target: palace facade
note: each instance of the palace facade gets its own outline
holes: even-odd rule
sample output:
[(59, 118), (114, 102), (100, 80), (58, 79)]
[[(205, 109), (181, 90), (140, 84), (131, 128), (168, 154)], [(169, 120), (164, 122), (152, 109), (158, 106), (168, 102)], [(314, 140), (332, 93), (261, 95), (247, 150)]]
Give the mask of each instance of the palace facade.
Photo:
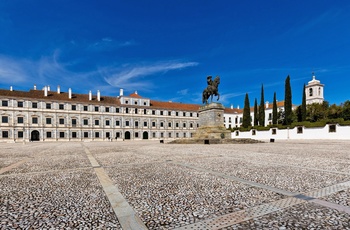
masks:
[(1, 141), (58, 141), (62, 140), (69, 141), (77, 140), (84, 141), (139, 139), (164, 139), (191, 138), (198, 126), (198, 113), (199, 105), (156, 101), (141, 97), (136, 92), (128, 96), (123, 96), (123, 90), (120, 90), (120, 95), (116, 97), (101, 96), (99, 90), (95, 96), (91, 91), (87, 94), (74, 94), (70, 88), (68, 92), (62, 92), (58, 86), (56, 91), (51, 91), (49, 85), (38, 91), (35, 86), (31, 91), (15, 91), (12, 87), (8, 90), (0, 90), (0, 113), (1, 117), (0, 136)]

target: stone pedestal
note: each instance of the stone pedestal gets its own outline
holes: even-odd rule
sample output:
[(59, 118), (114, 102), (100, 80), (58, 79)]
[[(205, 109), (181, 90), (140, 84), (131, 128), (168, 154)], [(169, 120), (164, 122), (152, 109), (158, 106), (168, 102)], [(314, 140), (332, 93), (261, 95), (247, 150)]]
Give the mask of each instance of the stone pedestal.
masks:
[(210, 103), (210, 104), (200, 107), (199, 112), (199, 127), (196, 132), (194, 138), (199, 139), (229, 139), (231, 134), (231, 132), (225, 128), (224, 123), (224, 106), (220, 103)]

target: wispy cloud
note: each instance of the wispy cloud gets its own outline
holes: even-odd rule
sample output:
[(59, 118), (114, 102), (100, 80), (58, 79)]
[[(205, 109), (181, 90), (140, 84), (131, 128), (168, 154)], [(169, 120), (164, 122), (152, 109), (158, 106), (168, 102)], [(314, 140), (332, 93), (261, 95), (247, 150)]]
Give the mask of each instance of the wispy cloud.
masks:
[(184, 96), (188, 94), (189, 90), (190, 89), (183, 89), (178, 91), (177, 90), (177, 94), (182, 95), (180, 96)]
[(171, 61), (169, 62), (164, 62), (145, 65), (139, 66), (129, 66), (127, 65), (120, 68), (115, 68), (111, 69), (109, 68), (105, 68), (100, 70), (101, 75), (103, 75), (106, 82), (110, 85), (115, 87), (119, 87), (128, 89), (135, 88), (139, 88), (139, 86), (146, 88), (152, 86), (151, 82), (142, 78), (156, 74), (160, 74), (165, 73), (172, 70), (178, 70), (183, 69), (189, 67), (197, 66), (199, 64), (196, 62), (185, 62)]
[(124, 47), (136, 45), (137, 43), (133, 40), (121, 41), (117, 41), (109, 37), (105, 37), (88, 45), (87, 48), (87, 50), (94, 51), (102, 51), (107, 50), (116, 49)]
[(3, 56), (0, 56), (0, 78), (1, 82), (14, 84), (15, 83), (21, 83), (26, 81), (30, 75), (32, 71), (32, 65), (33, 63), (29, 61), (24, 59), (16, 60), (15, 59)]

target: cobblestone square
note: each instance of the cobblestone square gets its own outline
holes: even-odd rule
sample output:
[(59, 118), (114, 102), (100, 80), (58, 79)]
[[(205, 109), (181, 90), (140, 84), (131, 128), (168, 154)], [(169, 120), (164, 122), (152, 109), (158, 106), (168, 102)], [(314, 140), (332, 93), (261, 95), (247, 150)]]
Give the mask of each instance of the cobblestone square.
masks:
[(157, 141), (80, 142), (35, 142), (23, 144), (11, 143), (0, 145), (0, 209), (1, 229), (84, 229), (257, 229), (350, 229), (350, 207), (349, 203), (350, 191), (350, 141), (278, 141), (274, 143), (205, 145), (162, 144)]

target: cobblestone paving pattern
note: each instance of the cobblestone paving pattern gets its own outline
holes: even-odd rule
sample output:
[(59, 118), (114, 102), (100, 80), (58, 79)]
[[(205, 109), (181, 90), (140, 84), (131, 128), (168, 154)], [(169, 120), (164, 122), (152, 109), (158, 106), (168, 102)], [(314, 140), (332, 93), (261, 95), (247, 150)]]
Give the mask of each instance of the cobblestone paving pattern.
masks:
[[(105, 170), (117, 189), (149, 229), (345, 229), (349, 229), (350, 211), (350, 141), (278, 141), (274, 143), (214, 145), (201, 145), (161, 144), (157, 141), (82, 142), (25, 143), (1, 143), (0, 148), (0, 213), (1, 229), (121, 229), (122, 227), (108, 199), (111, 194), (107, 194), (95, 172), (99, 168)], [(301, 194), (294, 197), (279, 194), (277, 189), (290, 193)], [(99, 163), (93, 167), (90, 161), (92, 156)], [(245, 184), (241, 183), (237, 178), (245, 179)], [(223, 178), (222, 175), (232, 176)]]

